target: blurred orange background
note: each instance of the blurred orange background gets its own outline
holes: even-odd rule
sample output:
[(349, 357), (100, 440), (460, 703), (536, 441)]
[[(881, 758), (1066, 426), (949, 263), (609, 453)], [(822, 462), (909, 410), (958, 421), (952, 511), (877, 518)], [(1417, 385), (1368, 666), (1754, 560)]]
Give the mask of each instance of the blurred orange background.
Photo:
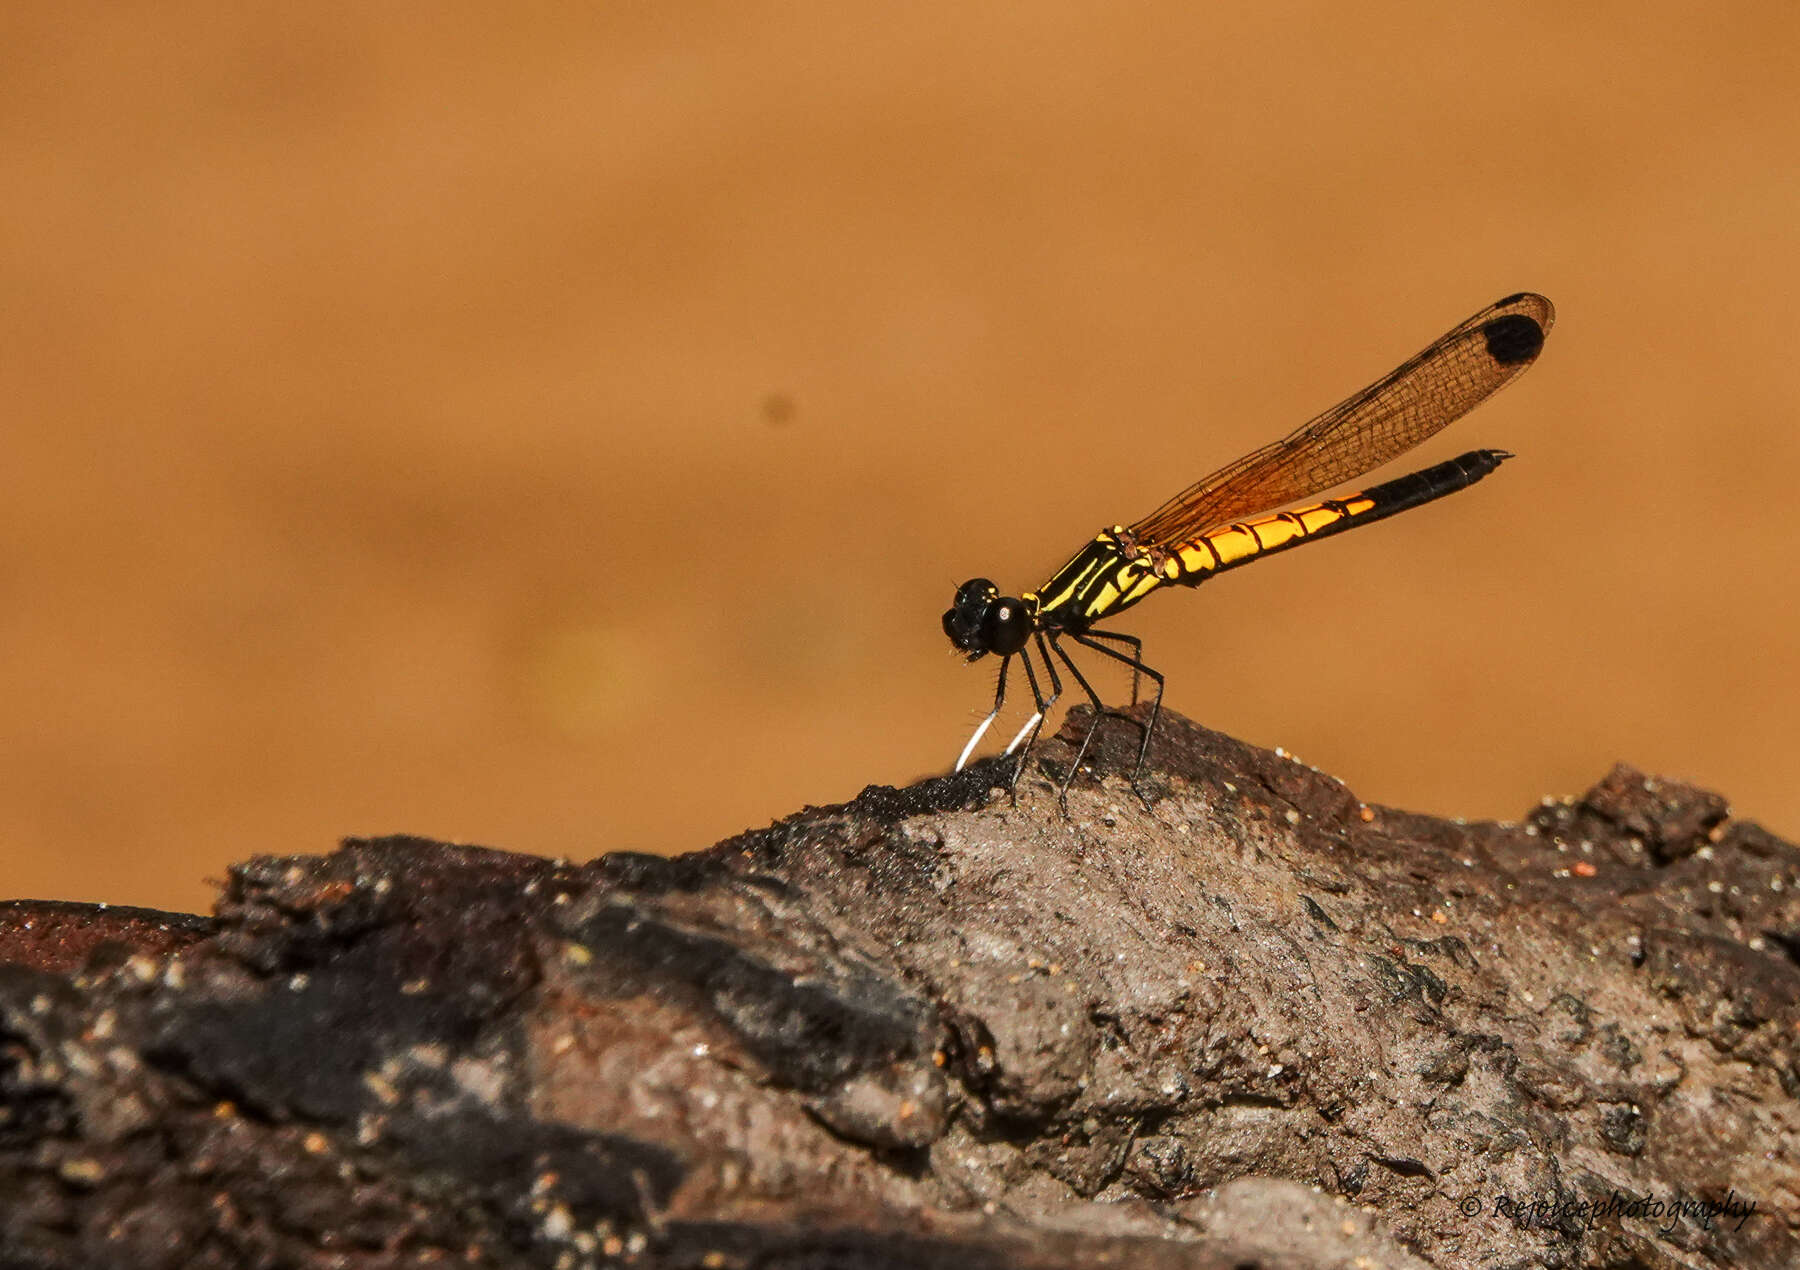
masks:
[(1739, 813), (1800, 835), (1796, 470), (1800, 470), (1800, 10), (1783, 3), (1731, 7), (1049, 4), (969, 5), (13, 6), (0, 21), (0, 375), (6, 419), (0, 541), (0, 893), (204, 909), (226, 863), (254, 852), (322, 852), (340, 836), (403, 830), (554, 855), (693, 848), (798, 808), (946, 769), (990, 699), (993, 670), (951, 656), (938, 617), (968, 575), (1029, 588), (1101, 526), (1142, 515), (1182, 485), (1348, 395), (1487, 302), (1528, 287), (1554, 299), (1560, 320), (1537, 369), (1388, 475), (1486, 445), (1521, 456), (1476, 491), (1133, 611), (1172, 708), (1345, 777), (1363, 798), (1447, 814), (1508, 817), (1594, 781), (1615, 758), (1724, 790)]

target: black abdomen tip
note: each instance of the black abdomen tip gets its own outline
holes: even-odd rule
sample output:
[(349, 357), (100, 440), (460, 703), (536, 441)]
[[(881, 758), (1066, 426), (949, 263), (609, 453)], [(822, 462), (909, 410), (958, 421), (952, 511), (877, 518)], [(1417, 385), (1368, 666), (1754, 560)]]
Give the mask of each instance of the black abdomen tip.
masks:
[(1508, 314), (1486, 323), (1482, 328), (1488, 354), (1501, 365), (1513, 365), (1529, 361), (1536, 357), (1545, 342), (1545, 332), (1537, 321), (1523, 314)]
[(1464, 454), (1451, 462), (1462, 469), (1472, 483), (1495, 471), (1505, 460), (1515, 457), (1511, 452), (1495, 449), (1484, 449)]

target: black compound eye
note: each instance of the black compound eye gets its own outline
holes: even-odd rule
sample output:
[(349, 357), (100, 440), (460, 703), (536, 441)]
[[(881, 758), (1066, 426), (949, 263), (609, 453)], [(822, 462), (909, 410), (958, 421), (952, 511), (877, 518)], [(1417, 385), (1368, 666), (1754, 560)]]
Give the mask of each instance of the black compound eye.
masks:
[(998, 594), (998, 589), (992, 581), (984, 578), (973, 578), (963, 583), (958, 589), (954, 603), (958, 608), (983, 605)]
[(976, 578), (963, 583), (957, 590), (952, 606), (944, 613), (942, 623), (945, 634), (958, 649), (978, 655), (987, 651), (984, 641), (985, 622), (990, 603), (998, 595), (994, 584), (986, 579)]
[(983, 640), (991, 650), (1002, 655), (1016, 653), (1025, 646), (1034, 628), (1030, 615), (1021, 601), (1011, 598), (1001, 598), (989, 604), (983, 620)]

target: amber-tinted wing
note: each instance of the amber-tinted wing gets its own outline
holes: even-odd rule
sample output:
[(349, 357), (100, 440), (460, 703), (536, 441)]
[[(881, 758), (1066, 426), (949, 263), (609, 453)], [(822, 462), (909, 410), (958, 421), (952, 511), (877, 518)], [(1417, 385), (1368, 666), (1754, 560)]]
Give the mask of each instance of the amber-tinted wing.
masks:
[(1232, 463), (1186, 489), (1129, 529), (1140, 542), (1170, 546), (1191, 540), (1209, 529), (1316, 495), (1375, 468), (1412, 449), (1506, 385), (1533, 363), (1553, 322), (1554, 308), (1543, 295), (1523, 293), (1505, 298), (1463, 322), (1393, 372), (1283, 438)]

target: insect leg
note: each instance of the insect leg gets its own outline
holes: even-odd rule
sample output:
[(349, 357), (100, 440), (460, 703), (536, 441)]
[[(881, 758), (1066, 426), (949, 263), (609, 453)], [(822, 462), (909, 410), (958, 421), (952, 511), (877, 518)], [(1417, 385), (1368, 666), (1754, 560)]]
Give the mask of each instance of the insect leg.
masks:
[(1043, 695), (1027, 649), (1020, 649), (1018, 656), (1025, 670), (1037, 709), (1021, 727), (1003, 751), (1003, 755), (1011, 755), (1031, 733), (1035, 739), (1034, 730), (1041, 724), (1049, 704)]
[(1012, 657), (1009, 654), (1002, 659), (994, 705), (990, 712), (978, 726), (960, 754), (953, 770), (959, 772), (964, 769), (973, 751), (1000, 712), (1004, 701), (1007, 671)]
[(1066, 813), (1066, 795), (1079, 769), (1083, 757), (1104, 717), (1109, 713), (1095, 690), (1059, 643), (1057, 633), (1049, 636), (1050, 647), (1068, 668), (1091, 701), (1093, 708), (1093, 720), (1084, 735), (1072, 762), (1068, 773), (1059, 790), (1059, 798)]
[(1015, 786), (1024, 768), (1025, 759), (1041, 732), (1042, 724), (1063, 693), (1062, 681), (1048, 650), (1042, 632), (1033, 635), (1052, 688), (1047, 696), (1043, 695), (1026, 649), (1019, 654), (1027, 671), (1038, 710), (1006, 747), (1005, 754), (1012, 754), (1016, 748), (1019, 752), (1019, 763), (1014, 775)]
[(1131, 774), (1134, 785), (1141, 774), (1159, 715), (1164, 686), (1164, 675), (1144, 664), (1141, 659), (1141, 642), (1132, 637), (1113, 636), (1128, 640), (1134, 647), (1133, 656), (1129, 657), (1115, 650), (1094, 642), (1092, 638), (1097, 632), (1091, 632), (1071, 636), (1080, 644), (1104, 655), (1132, 666), (1135, 676), (1140, 673), (1152, 679), (1156, 687), (1149, 720), (1143, 727), (1144, 733), (1136, 766)]
[(1045, 706), (1045, 714), (1059, 700), (1063, 690), (1063, 684), (1051, 658), (1043, 631), (1037, 631), (1034, 637), (1052, 684), (1052, 691)]
[(1112, 640), (1129, 645), (1133, 649), (1134, 667), (1131, 704), (1136, 705), (1140, 698), (1141, 671), (1146, 670), (1141, 661), (1142, 640), (1137, 637), (1117, 632), (1094, 630), (1090, 630), (1085, 633), (1088, 639)]
[[(1046, 699), (1043, 693), (1029, 654), (1029, 648), (1024, 648), (1018, 655), (1025, 670), (1036, 707), (1032, 715), (1018, 731), (1002, 753), (1008, 757), (1018, 752), (1013, 772), (1011, 787), (1015, 800), (1017, 784), (1022, 775), (1031, 746), (1035, 741), (1048, 710), (1054, 704), (1055, 696)], [(1046, 661), (1046, 668), (1054, 674), (1054, 668)]]

